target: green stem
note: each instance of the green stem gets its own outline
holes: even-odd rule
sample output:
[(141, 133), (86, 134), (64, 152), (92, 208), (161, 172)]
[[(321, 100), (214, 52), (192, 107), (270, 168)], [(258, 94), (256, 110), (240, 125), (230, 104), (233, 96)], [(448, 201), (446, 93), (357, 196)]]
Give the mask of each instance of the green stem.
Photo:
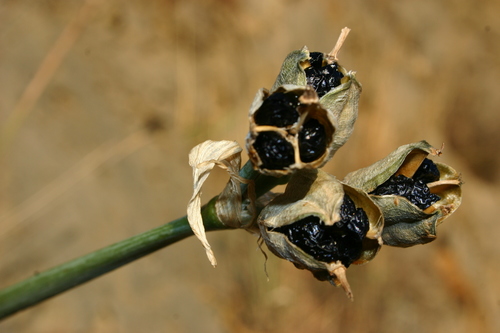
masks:
[[(193, 233), (185, 216), (169, 223), (91, 253), (33, 276), (0, 291), (0, 320), (19, 311), (39, 303), (49, 298), (93, 279), (162, 248), (194, 234)], [(245, 178), (255, 180), (257, 197), (270, 190), (277, 185), (285, 183), (288, 179), (286, 177), (278, 178), (260, 175), (248, 162), (241, 170), (240, 175)], [(207, 231), (231, 229), (219, 221), (215, 209), (215, 204), (217, 196), (202, 208), (202, 214), (205, 227)], [(244, 194), (247, 189), (246, 184), (243, 189)]]
[[(18, 311), (34, 305), (42, 301), (104, 274), (135, 260), (194, 234), (193, 233), (185, 216), (169, 223), (91, 253), (36, 275), (0, 291), (0, 320)], [(206, 230), (219, 230), (228, 229), (228, 227), (219, 222), (214, 212), (215, 198), (202, 209)]]

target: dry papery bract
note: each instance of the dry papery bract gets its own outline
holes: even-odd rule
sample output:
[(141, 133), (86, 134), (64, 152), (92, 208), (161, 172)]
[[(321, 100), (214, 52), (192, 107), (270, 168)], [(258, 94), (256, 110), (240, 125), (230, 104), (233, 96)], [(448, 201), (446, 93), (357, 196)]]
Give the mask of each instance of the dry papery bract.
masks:
[(201, 242), (212, 265), (216, 267), (216, 261), (215, 256), (207, 239), (201, 213), (201, 190), (212, 169), (216, 166), (226, 170), (230, 174), (230, 179), (226, 187), (219, 197), (222, 204), (218, 204), (220, 211), (219, 219), (228, 223), (233, 223), (232, 227), (241, 227), (246, 219), (243, 217), (242, 202), (242, 197), (240, 184), (246, 181), (238, 175), (241, 167), (241, 147), (234, 141), (214, 141), (208, 140), (192, 148), (189, 157), (189, 163), (193, 170), (193, 177), (194, 181), (193, 194), (189, 202), (187, 209), (187, 214), (189, 223), (195, 235)]
[(294, 173), (289, 182), (284, 193), (278, 196), (262, 210), (258, 218), (258, 222), (263, 239), (270, 250), (279, 257), (289, 260), (301, 269), (306, 269), (312, 272), (317, 279), (329, 281), (336, 286), (342, 286), (351, 299), (352, 293), (345, 275), (346, 267), (340, 260), (326, 262), (317, 259), (303, 249), (297, 246), (284, 234), (277, 229), (286, 226), (292, 226), (306, 218), (313, 217), (318, 219), (328, 228), (341, 221), (341, 208), (344, 199), (344, 195), (348, 195), (352, 200), (357, 208), (362, 208), (367, 216), (369, 227), (362, 240), (359, 251), (359, 256), (353, 258), (352, 263), (357, 264), (363, 264), (374, 258), (381, 245), (381, 235), (383, 227), (383, 218), (379, 208), (373, 202), (366, 193), (347, 185), (340, 183), (335, 177), (320, 170), (302, 170)]
[(385, 221), (385, 225), (382, 236), (385, 245), (404, 247), (428, 243), (436, 238), (436, 228), (440, 224), (458, 208), (461, 202), (461, 175), (452, 168), (444, 164), (435, 162), (429, 162), (428, 157), (441, 155), (441, 150), (436, 149), (424, 141), (401, 146), (385, 158), (365, 168), (350, 173), (343, 179), (345, 183), (371, 193), (391, 179), (399, 176), (403, 179), (415, 178), (417, 171), (421, 174), (422, 170), (421, 166), (425, 163), (434, 168), (437, 178), (425, 183), (431, 195), (437, 195), (437, 200), (425, 209), (419, 207), (404, 196), (391, 194), (383, 195), (370, 194), (373, 201), (381, 208)]

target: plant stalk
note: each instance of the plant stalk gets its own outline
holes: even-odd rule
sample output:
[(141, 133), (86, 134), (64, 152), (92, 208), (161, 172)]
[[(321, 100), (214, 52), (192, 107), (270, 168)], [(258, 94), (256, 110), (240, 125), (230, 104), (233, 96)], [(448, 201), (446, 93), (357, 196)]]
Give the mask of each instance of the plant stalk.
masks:
[[(84, 283), (135, 260), (194, 234), (193, 233), (185, 216), (164, 225), (106, 247), (36, 275), (0, 291), (0, 320), (20, 310), (25, 309), (51, 297)], [(207, 231), (228, 229), (228, 227), (218, 221), (214, 210), (215, 200), (213, 200), (203, 208), (203, 215)]]

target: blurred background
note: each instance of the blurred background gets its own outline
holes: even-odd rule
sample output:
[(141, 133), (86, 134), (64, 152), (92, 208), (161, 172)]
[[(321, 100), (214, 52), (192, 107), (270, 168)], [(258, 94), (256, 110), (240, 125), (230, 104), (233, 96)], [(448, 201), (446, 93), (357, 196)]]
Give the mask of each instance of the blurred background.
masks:
[[(438, 228), (438, 239), (427, 245), (404, 249), (384, 247), (371, 263), (347, 270), (355, 300), (352, 304), (340, 289), (314, 279), (309, 272), (297, 270), (291, 263), (269, 256), (266, 281), (265, 260), (257, 245), (257, 238), (242, 230), (209, 233), (219, 266), (213, 269), (195, 237), (180, 242), (0, 322), (1, 332), (500, 332), (500, 247), (499, 236), (500, 132), (500, 39), (499, 2), (462, 0), (383, 1), (215, 0), (184, 1), (0, 0), (0, 289), (64, 262), (183, 216), (193, 187), (187, 158), (190, 148), (205, 140), (235, 140), (243, 145), (248, 126), (247, 111), (258, 88), (271, 86), (287, 53), (306, 45), (313, 51), (330, 52), (343, 26), (352, 30), (339, 55), (341, 65), (356, 72), (363, 87), (357, 124), (352, 138), (324, 168), (342, 179), (348, 172), (371, 164), (401, 145), (425, 139), (438, 148), (445, 143), (444, 155), (438, 159), (463, 173), (463, 205)], [(203, 193), (205, 202), (223, 188), (228, 176), (217, 170), (210, 179)]]

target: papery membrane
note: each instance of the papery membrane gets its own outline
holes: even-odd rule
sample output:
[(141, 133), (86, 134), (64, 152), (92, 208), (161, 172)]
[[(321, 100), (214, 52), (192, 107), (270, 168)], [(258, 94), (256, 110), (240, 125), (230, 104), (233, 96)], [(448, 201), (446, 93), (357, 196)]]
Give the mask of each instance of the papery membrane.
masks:
[(189, 163), (193, 170), (193, 194), (188, 204), (187, 211), (187, 215), (190, 226), (196, 236), (201, 242), (212, 265), (215, 267), (217, 263), (215, 256), (207, 239), (201, 211), (201, 190), (212, 169), (217, 166), (227, 171), (230, 175), (230, 180), (227, 187), (221, 195), (224, 200), (232, 203), (232, 207), (239, 207), (241, 211), (241, 194), (240, 183), (241, 179), (238, 175), (241, 164), (241, 147), (234, 141), (214, 141), (208, 140), (193, 148), (189, 155)]

